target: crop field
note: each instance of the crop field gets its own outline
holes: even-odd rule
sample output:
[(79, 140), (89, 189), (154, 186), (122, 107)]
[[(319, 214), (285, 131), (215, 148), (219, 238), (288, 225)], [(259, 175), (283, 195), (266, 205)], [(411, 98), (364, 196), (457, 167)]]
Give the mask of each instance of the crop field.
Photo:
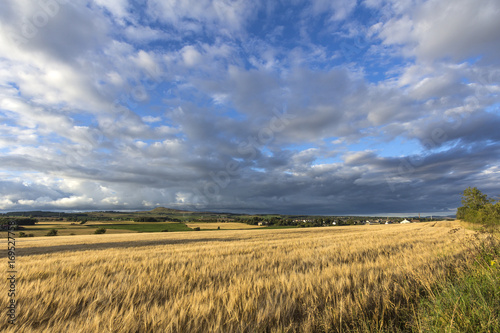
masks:
[[(18, 315), (16, 327), (7, 324), (5, 314), (0, 323), (1, 332), (306, 332), (375, 331), (385, 323), (396, 320), (416, 300), (430, 290), (430, 286), (445, 277), (466, 255), (463, 242), (470, 232), (460, 227), (457, 222), (417, 223), (416, 224), (284, 229), (216, 230), (208, 232), (192, 232), (88, 235), (24, 238), (17, 241), (17, 285)], [(2, 304), (7, 304), (7, 293), (1, 293)], [(4, 250), (2, 260), (6, 260)]]
[[(53, 221), (49, 222), (38, 222), (36, 225), (24, 226), (19, 230), (27, 234), (33, 234), (33, 236), (38, 237), (44, 236), (52, 229), (56, 229), (58, 232), (58, 236), (81, 235), (87, 235), (94, 234), (96, 229), (106, 224), (103, 222), (94, 222), (82, 225), (78, 223), (58, 221)], [(130, 223), (131, 227), (127, 224), (122, 228), (110, 227), (112, 228), (107, 227), (107, 233), (125, 233), (138, 232), (132, 229), (133, 227), (132, 223)], [(7, 238), (6, 233), (2, 233), (0, 238)], [(112, 226), (119, 224), (117, 223)]]
[(190, 228), (194, 228), (198, 227), (202, 230), (213, 230), (219, 228), (222, 230), (249, 229), (252, 229), (263, 228), (262, 226), (252, 225), (244, 223), (232, 222), (225, 222), (221, 223), (213, 222), (186, 222), (185, 224)]
[[(115, 234), (143, 232), (147, 233), (151, 232), (178, 231), (190, 231), (197, 227), (203, 230), (215, 230), (219, 228), (223, 230), (269, 228), (250, 224), (233, 222), (188, 222), (184, 223), (172, 222), (155, 222), (151, 223), (127, 221), (93, 221), (83, 224), (65, 221), (41, 221), (34, 225), (24, 226), (19, 230), (27, 234), (31, 234), (36, 237), (46, 236), (50, 229), (56, 229), (58, 232), (57, 236), (82, 235), (90, 235), (94, 234), (96, 229), (101, 228), (106, 228), (106, 234)], [(0, 238), (7, 238), (6, 233), (1, 233)]]

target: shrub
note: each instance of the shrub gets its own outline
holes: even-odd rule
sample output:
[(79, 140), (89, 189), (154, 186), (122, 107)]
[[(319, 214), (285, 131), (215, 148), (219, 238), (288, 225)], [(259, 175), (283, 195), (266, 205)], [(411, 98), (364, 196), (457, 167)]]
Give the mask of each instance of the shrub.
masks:
[(48, 236), (57, 236), (58, 231), (56, 229), (52, 229), (45, 235)]
[(28, 235), (23, 232), (19, 232), (18, 236), (21, 237), (28, 237)]
[(199, 231), (201, 230), (200, 227), (196, 227), (192, 230)]
[(169, 230), (168, 229), (165, 229), (161, 230), (161, 232), (169, 232)]
[(96, 229), (94, 233), (95, 234), (104, 234), (106, 231), (106, 229), (102, 227), (97, 229)]
[(28, 237), (34, 237), (34, 235), (35, 234), (32, 233), (28, 234)]

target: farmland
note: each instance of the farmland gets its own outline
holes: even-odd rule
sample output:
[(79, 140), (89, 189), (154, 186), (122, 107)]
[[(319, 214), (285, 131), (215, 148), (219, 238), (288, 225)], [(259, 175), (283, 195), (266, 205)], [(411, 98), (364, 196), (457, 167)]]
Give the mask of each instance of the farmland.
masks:
[[(80, 235), (91, 235), (99, 228), (105, 228), (107, 234), (147, 232), (160, 232), (210, 230), (228, 230), (261, 228), (274, 229), (305, 227), (310, 227), (350, 225), (362, 225), (369, 221), (376, 224), (387, 222), (379, 217), (361, 216), (321, 216), (263, 214), (255, 215), (211, 212), (201, 212), (185, 211), (162, 207), (158, 207), (148, 211), (118, 212), (114, 211), (75, 212), (71, 213), (42, 211), (8, 212), (0, 215), (0, 223), (5, 224), (9, 221), (20, 219), (18, 230), (24, 234), (35, 237), (46, 236), (51, 229), (57, 230), (57, 236)], [(388, 221), (396, 223), (404, 219), (400, 217), (395, 217)], [(7, 237), (0, 233), (0, 238)], [(426, 217), (422, 221), (430, 220)]]
[[(34, 225), (26, 226), (22, 226), (19, 230), (26, 234), (31, 234), (35, 237), (45, 236), (51, 229), (56, 229), (59, 236), (89, 235), (94, 234), (95, 230), (99, 228), (105, 228), (107, 234), (137, 233), (138, 232), (165, 232), (190, 231), (200, 227), (200, 230), (212, 230), (219, 229), (224, 230), (245, 229), (264, 228), (257, 226), (243, 223), (227, 222), (222, 223), (194, 222), (187, 222), (185, 223), (171, 222), (139, 223), (131, 221), (93, 221), (83, 224), (64, 221), (49, 221), (38, 222)], [(0, 238), (6, 238), (6, 234), (2, 233)]]
[[(193, 232), (87, 235), (25, 238), (18, 240), (18, 316), (16, 328), (11, 327), (2, 319), (0, 330), (7, 332), (203, 332), (213, 331), (228, 332), (332, 332), (353, 329), (359, 331), (374, 331), (389, 323), (394, 327), (404, 327), (404, 323), (398, 321), (407, 316), (412, 304), (431, 291), (432, 285), (460, 267), (466, 256), (464, 242), (471, 232), (460, 227), (457, 222), (433, 222), (404, 225), (387, 225), (290, 229), (215, 230), (210, 232)], [(7, 302), (6, 295), (2, 294), (2, 305)]]

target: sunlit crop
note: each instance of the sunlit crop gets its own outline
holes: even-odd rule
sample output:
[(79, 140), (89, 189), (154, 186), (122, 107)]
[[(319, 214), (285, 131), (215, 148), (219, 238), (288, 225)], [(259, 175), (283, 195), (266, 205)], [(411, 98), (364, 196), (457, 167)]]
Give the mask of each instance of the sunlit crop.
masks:
[(18, 245), (18, 320), (14, 328), (3, 320), (0, 329), (6, 332), (280, 332), (342, 331), (349, 328), (371, 330), (397, 317), (398, 312), (426, 291), (436, 281), (443, 278), (450, 267), (462, 258), (463, 248), (460, 240), (466, 235), (465, 231), (450, 233), (453, 223), (440, 222), (403, 225), (389, 225), (273, 230), (218, 230), (206, 232), (70, 236), (27, 239)]

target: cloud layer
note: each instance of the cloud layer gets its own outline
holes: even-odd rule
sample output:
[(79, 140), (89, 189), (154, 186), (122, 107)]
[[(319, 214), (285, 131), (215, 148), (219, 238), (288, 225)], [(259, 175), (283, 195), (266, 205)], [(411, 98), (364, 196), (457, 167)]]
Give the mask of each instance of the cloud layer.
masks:
[(476, 186), (492, 196), (497, 195), (500, 175), (500, 123), (499, 2), (494, 0), (364, 1), (293, 1), (286, 5), (259, 1), (146, 1), (141, 6), (126, 0), (103, 1), (21, 0), (0, 3), (0, 210), (145, 209), (161, 206), (186, 209), (317, 214), (408, 214), (412, 213), (453, 214), (460, 201), (460, 192), (468, 186)]

